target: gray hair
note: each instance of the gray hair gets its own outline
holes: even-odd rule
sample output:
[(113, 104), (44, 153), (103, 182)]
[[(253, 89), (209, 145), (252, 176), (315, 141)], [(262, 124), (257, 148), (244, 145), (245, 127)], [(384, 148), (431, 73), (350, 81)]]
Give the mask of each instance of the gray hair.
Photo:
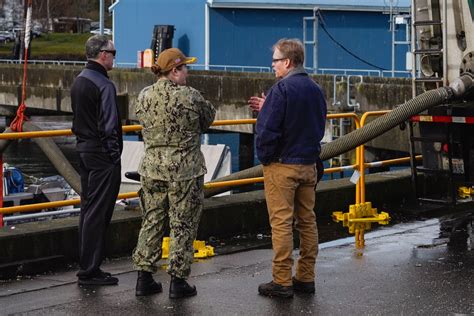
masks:
[(295, 67), (302, 66), (304, 63), (304, 46), (301, 40), (295, 38), (293, 39), (282, 38), (273, 46), (273, 50), (278, 49), (282, 53), (284, 57), (290, 59)]
[(100, 52), (100, 51), (108, 48), (110, 44), (109, 45), (110, 40), (107, 36), (103, 35), (94, 35), (88, 39), (85, 45), (86, 51), (86, 58), (89, 59), (97, 59)]

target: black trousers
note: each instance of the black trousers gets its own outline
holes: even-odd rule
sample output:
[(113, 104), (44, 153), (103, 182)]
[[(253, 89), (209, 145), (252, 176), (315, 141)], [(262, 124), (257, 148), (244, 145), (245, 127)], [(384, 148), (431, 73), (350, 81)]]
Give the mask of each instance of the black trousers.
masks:
[(80, 278), (87, 278), (95, 276), (99, 271), (102, 262), (104, 257), (106, 232), (112, 216), (121, 181), (121, 164), (113, 164), (108, 154), (104, 153), (79, 153), (80, 163), (80, 171), (82, 192), (81, 195), (81, 208), (79, 224), (79, 243), (80, 269), (77, 275)]

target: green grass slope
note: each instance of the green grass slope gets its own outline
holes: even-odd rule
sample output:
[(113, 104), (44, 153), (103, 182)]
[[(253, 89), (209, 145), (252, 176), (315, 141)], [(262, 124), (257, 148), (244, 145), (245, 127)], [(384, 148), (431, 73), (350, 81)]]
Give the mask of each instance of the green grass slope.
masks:
[[(50, 60), (85, 60), (85, 43), (92, 34), (88, 33), (79, 34), (73, 33), (49, 33), (33, 39), (31, 43), (31, 55), (30, 59), (39, 60), (47, 59)], [(12, 57), (12, 54), (14, 43), (8, 43), (4, 44), (0, 44), (0, 58), (4, 59), (8, 59)]]

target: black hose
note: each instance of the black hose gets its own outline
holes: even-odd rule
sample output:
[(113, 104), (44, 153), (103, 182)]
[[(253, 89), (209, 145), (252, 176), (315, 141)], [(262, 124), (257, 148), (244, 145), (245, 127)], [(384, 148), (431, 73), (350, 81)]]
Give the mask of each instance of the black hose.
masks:
[(367, 142), (386, 132), (404, 122), (414, 115), (426, 110), (431, 107), (445, 103), (452, 95), (450, 88), (443, 87), (434, 90), (430, 90), (416, 97), (397, 107), (388, 113), (372, 121), (363, 127), (345, 135), (332, 142), (322, 146), (320, 157), (323, 161), (339, 155)]
[[(434, 106), (442, 104), (454, 96), (453, 89), (446, 87), (428, 91), (416, 97), (397, 107), (390, 112), (372, 121), (363, 127), (345, 135), (332, 142), (322, 145), (320, 157), (323, 161), (341, 154), (357, 147), (371, 140), (395, 127), (408, 119), (412, 116)], [(263, 174), (262, 166), (258, 165), (212, 181), (211, 182), (235, 180), (240, 179), (256, 177), (261, 177)], [(209, 197), (229, 190), (229, 187), (205, 189), (205, 197)]]

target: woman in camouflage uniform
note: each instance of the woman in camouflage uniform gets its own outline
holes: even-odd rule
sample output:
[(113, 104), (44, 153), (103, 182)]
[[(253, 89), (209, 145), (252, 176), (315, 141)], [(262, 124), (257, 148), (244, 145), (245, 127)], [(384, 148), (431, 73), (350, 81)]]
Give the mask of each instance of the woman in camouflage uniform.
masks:
[(133, 255), (134, 266), (138, 271), (136, 291), (137, 297), (162, 292), (161, 283), (154, 281), (152, 276), (157, 270), (162, 251), (162, 241), (165, 229), (164, 224), (168, 218), (170, 225), (170, 248), (169, 263), (167, 271), (171, 276), (169, 296), (173, 298), (192, 296), (197, 294), (196, 287), (188, 284), (186, 280), (190, 273), (190, 267), (193, 260), (193, 242), (195, 238), (202, 210), (203, 192), (203, 178), (206, 171), (204, 158), (200, 148), (200, 137), (209, 127), (215, 116), (215, 110), (211, 103), (203, 98), (199, 91), (185, 84), (188, 73), (186, 64), (195, 63), (197, 58), (187, 58), (179, 49), (171, 48), (162, 52), (152, 70), (159, 77), (156, 83), (143, 89), (137, 99), (136, 114), (143, 128), (142, 132), (145, 146), (145, 154), (140, 164), (139, 171), (141, 178), (140, 202), (143, 213), (143, 219), (137, 245)]

